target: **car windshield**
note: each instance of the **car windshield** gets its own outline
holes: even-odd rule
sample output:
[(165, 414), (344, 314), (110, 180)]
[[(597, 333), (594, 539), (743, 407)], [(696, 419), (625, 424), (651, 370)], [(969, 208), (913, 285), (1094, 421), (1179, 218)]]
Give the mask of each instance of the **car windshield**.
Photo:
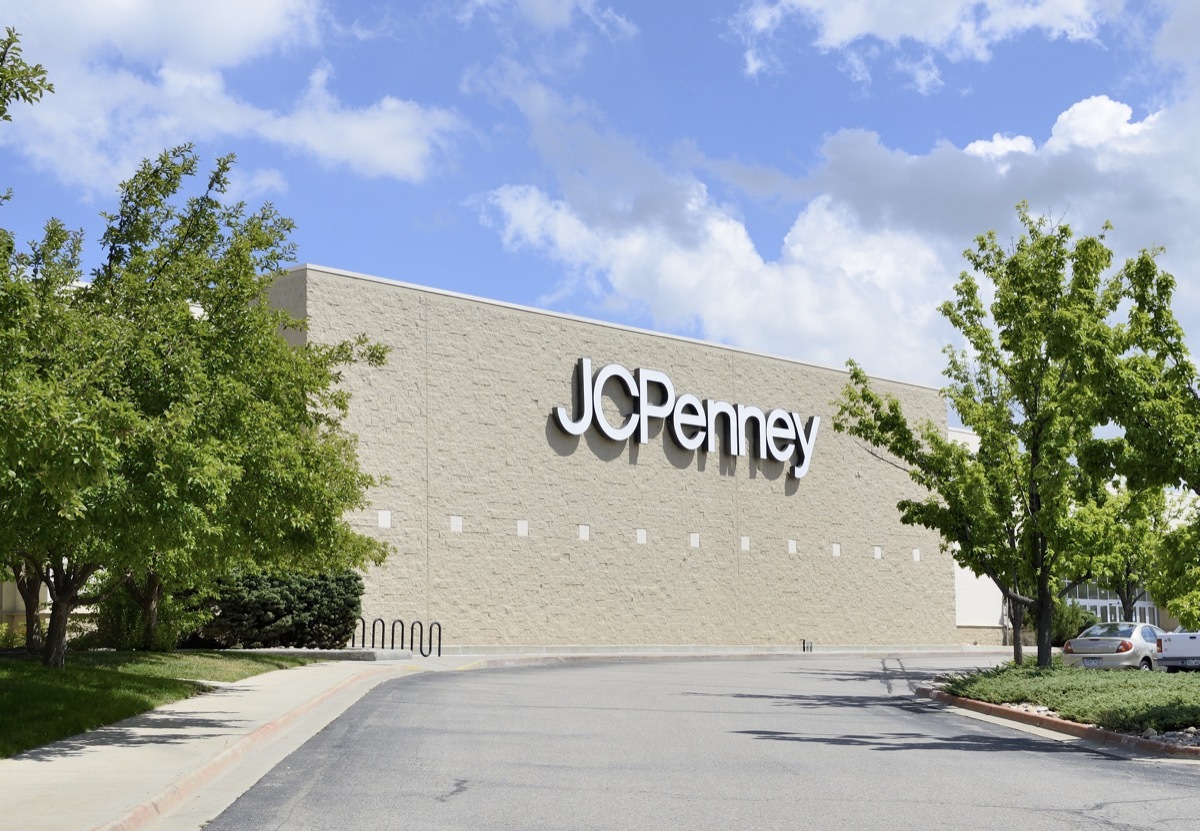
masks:
[(1083, 632), (1079, 637), (1119, 637), (1124, 638), (1131, 637), (1134, 630), (1134, 625), (1127, 623), (1102, 623), (1093, 626)]

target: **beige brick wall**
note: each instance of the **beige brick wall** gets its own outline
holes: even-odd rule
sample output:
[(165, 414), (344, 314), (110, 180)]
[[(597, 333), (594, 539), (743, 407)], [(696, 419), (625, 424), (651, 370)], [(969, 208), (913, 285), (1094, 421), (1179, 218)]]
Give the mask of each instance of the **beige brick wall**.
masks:
[[(671, 337), (311, 267), (297, 269), (279, 282), (274, 296), (293, 309), (306, 304), (312, 339), (328, 342), (362, 333), (393, 348), (385, 369), (353, 368), (344, 379), (354, 398), (348, 426), (358, 434), (365, 468), (390, 480), (371, 494), (372, 509), (352, 518), (357, 526), (390, 542), (395, 551), (386, 563), (367, 572), (366, 616), (441, 621), (446, 644), (502, 646), (687, 644), (787, 646), (807, 639), (820, 645), (957, 644), (952, 563), (932, 533), (900, 525), (894, 503), (915, 489), (905, 474), (832, 429), (832, 404), (848, 378), (843, 372)], [(609, 363), (662, 370), (680, 393), (822, 417), (809, 474), (796, 481), (784, 464), (680, 450), (657, 422), (648, 444), (613, 442), (590, 430), (581, 438), (564, 435), (550, 417), (556, 405), (572, 406), (575, 365), (580, 357), (592, 358), (594, 370)], [(945, 426), (945, 408), (933, 389), (880, 381), (879, 388), (900, 396), (908, 412)], [(379, 529), (376, 510), (391, 511), (391, 528)], [(462, 533), (452, 532), (451, 517), (462, 517)], [(517, 536), (518, 521), (528, 522), (528, 536)], [(579, 525), (589, 526), (590, 540), (579, 540)], [(637, 544), (637, 528), (646, 530), (646, 544)]]
[(958, 626), (958, 640), (963, 644), (982, 646), (1007, 646), (1008, 637), (1004, 628), (1000, 626)]

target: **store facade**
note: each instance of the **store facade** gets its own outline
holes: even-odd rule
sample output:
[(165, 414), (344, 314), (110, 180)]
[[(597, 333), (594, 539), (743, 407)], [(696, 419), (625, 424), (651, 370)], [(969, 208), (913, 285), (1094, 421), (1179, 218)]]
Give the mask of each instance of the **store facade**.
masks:
[[(833, 403), (848, 379), (845, 372), (701, 342), (520, 307), (314, 266), (300, 266), (281, 277), (273, 289), (273, 302), (308, 320), (307, 338), (324, 343), (364, 334), (392, 348), (385, 368), (353, 367), (344, 380), (353, 397), (347, 426), (358, 434), (363, 467), (388, 481), (371, 492), (371, 508), (352, 517), (355, 526), (392, 544), (387, 562), (366, 572), (366, 619), (439, 621), (445, 644), (515, 648), (678, 646), (795, 647), (805, 641), (821, 646), (957, 645), (954, 565), (931, 532), (899, 523), (896, 502), (919, 493), (905, 472), (832, 427)], [(877, 389), (899, 396), (909, 414), (945, 426), (945, 406), (933, 388), (876, 380)]]

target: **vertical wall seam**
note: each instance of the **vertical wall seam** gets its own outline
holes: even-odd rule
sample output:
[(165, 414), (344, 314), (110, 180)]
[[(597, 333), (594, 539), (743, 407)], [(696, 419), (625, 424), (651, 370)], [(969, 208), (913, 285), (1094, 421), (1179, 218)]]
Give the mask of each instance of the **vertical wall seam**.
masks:
[(432, 378), (430, 363), (428, 304), (425, 298), (421, 298), (421, 319), (424, 332), (424, 365), (422, 374), (424, 398), (423, 405), (425, 461), (425, 513), (426, 607), (424, 615), (427, 620), (432, 620), (430, 615), (432, 596), (431, 561), (432, 556), (431, 545), (431, 509), (430, 446), (432, 435), (430, 431), (429, 386)]
[[(733, 478), (733, 499), (734, 503), (732, 535), (729, 539), (735, 555), (734, 589), (735, 599), (737, 639), (743, 643), (747, 642), (748, 632), (753, 628), (746, 619), (743, 587), (741, 571), (741, 554), (739, 539), (742, 529), (742, 510), (740, 478), (735, 471)], [(741, 401), (741, 391), (738, 385), (738, 373), (732, 355), (726, 355), (727, 364), (734, 401)], [(749, 476), (752, 461), (752, 455), (747, 451), (744, 475)], [(741, 457), (736, 455), (735, 461)]]

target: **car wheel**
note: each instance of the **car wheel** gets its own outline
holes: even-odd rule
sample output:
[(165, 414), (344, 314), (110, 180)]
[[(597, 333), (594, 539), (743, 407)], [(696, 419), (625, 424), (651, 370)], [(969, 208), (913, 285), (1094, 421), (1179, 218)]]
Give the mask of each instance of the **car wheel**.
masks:
[(1139, 665), (1139, 670), (1144, 671), (1151, 671), (1153, 667), (1151, 660), (1148, 658), (1143, 658)]

